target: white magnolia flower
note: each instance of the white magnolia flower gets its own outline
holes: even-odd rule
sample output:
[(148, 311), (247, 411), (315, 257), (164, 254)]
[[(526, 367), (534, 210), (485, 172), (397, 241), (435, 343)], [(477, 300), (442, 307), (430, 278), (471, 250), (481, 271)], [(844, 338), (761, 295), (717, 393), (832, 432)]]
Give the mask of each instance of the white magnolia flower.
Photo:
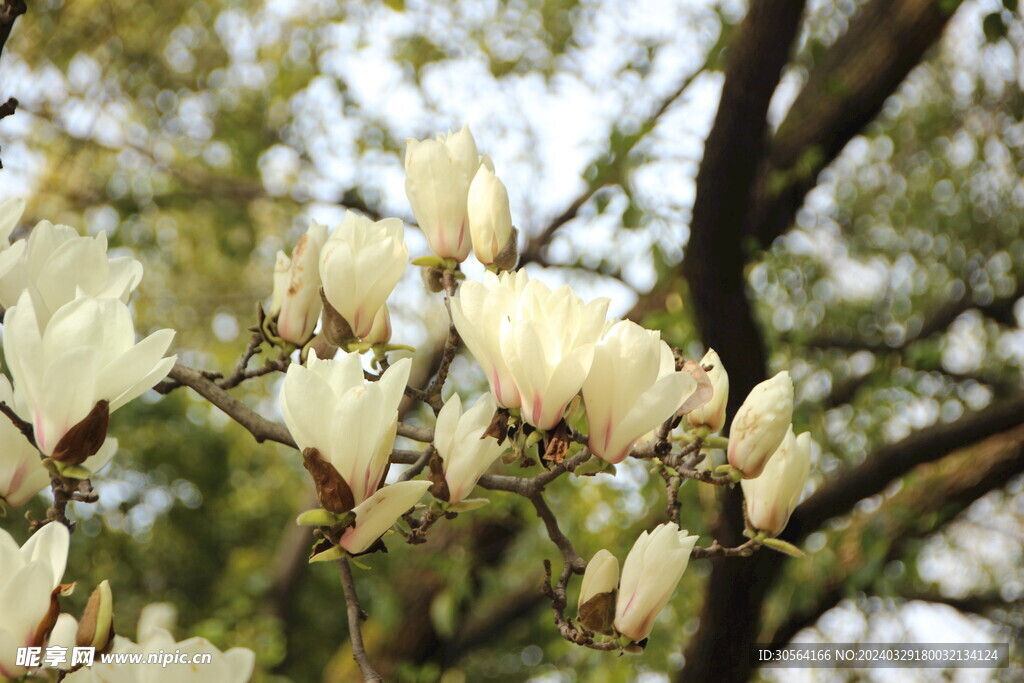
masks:
[(756, 479), (745, 479), (741, 481), (748, 521), (755, 530), (764, 532), (773, 537), (782, 532), (798, 503), (809, 474), (810, 466), (810, 434), (805, 432), (795, 437), (791, 425), (782, 443), (769, 460), (761, 474)]
[(580, 390), (590, 370), (597, 340), (604, 325), (609, 299), (602, 298), (585, 305), (568, 285), (553, 291), (541, 282), (532, 279), (526, 285), (507, 317), (502, 320), (499, 329), (500, 347), (520, 397), (520, 409), (523, 420), (540, 429), (550, 429), (558, 424), (567, 405)]
[(700, 362), (701, 366), (712, 366), (711, 370), (706, 373), (712, 384), (713, 390), (712, 398), (704, 405), (688, 413), (687, 420), (693, 427), (706, 426), (712, 432), (720, 431), (723, 427), (725, 422), (729, 388), (728, 375), (718, 355), (713, 349), (709, 349)]
[(403, 481), (382, 487), (370, 497), (356, 506), (353, 510), (356, 516), (355, 525), (346, 530), (339, 541), (339, 545), (350, 553), (357, 554), (365, 551), (391, 527), (403, 513), (415, 505), (431, 486), (430, 481)]
[[(232, 648), (223, 652), (203, 638), (195, 637), (179, 642), (167, 631), (161, 628), (153, 628), (138, 644), (120, 636), (115, 637), (111, 654), (140, 655), (143, 663), (121, 662), (101, 663), (98, 656), (93, 667), (80, 668), (63, 679), (71, 683), (245, 683), (251, 679), (255, 663), (254, 651), (244, 648)], [(203, 657), (204, 662), (207, 654), (210, 659), (209, 663), (201, 663), (195, 657)], [(154, 663), (147, 663), (150, 655), (154, 656)]]
[(7, 310), (4, 320), (4, 353), (20, 403), (18, 412), (33, 425), (36, 442), (42, 452), (49, 456), (66, 433), (85, 418), (100, 400), (108, 401), (111, 413), (152, 387), (166, 376), (174, 364), (177, 357), (163, 357), (174, 336), (174, 330), (162, 329), (136, 343), (134, 325), (128, 307), (118, 298), (81, 297), (66, 304), (56, 311), (41, 334), (32, 296), (25, 291), (14, 308)]
[(404, 272), (408, 261), (408, 249), (404, 241), (402, 220), (390, 217), (376, 222), (348, 211), (342, 222), (331, 234), (321, 252), (320, 273), (325, 296), (333, 308), (345, 318), (355, 335), (362, 338), (371, 333), (375, 318)]
[(6, 249), (10, 246), (9, 241), (10, 237), (17, 226), (25, 209), (25, 200), (21, 198), (11, 198), (0, 203), (0, 252)]
[(12, 234), (19, 223), (25, 208), (25, 201), (20, 198), (12, 198), (0, 203), (0, 287), (2, 287), (4, 277), (19, 261), (26, 245), (26, 240), (19, 240), (12, 245), (9, 241)]
[(25, 674), (27, 669), (16, 664), (17, 649), (21, 647), (42, 647), (46, 633), (38, 633), (51, 605), (51, 595), (61, 582), (66, 564), (70, 537), (67, 528), (59, 523), (49, 523), (37, 532), (20, 548), (9, 533), (0, 528), (0, 676), (16, 678)]
[(392, 328), (389, 310), (387, 304), (380, 308), (375, 316), (369, 333), (363, 336), (363, 341), (372, 344), (386, 344), (390, 341), (392, 334)]
[(627, 457), (636, 441), (674, 415), (689, 395), (696, 389), (697, 383), (690, 373), (675, 371), (675, 361), (671, 350), (656, 331), (647, 330), (629, 320), (609, 323), (596, 346), (592, 365), (582, 388), (589, 424), (589, 447), (593, 453), (613, 464), (617, 464)]
[(457, 503), (470, 494), (478, 481), (494, 461), (506, 451), (506, 447), (499, 445), (495, 438), (482, 436), (489, 426), (497, 407), (493, 398), (489, 393), (482, 396), (463, 414), (461, 400), (458, 394), (454, 394), (444, 405), (438, 415), (434, 433), (434, 445), (443, 462), (444, 477), (449, 489), (449, 502)]
[(336, 360), (320, 360), (312, 350), (305, 366), (296, 363), (289, 366), (280, 396), (281, 409), (287, 425), (300, 449), (316, 448), (324, 459), (334, 466), (350, 488), (356, 506), (366, 500), (377, 491), (387, 470), (397, 428), (398, 408), (404, 394), (411, 367), (410, 359), (401, 359), (386, 370), (378, 382), (365, 381), (359, 354), (341, 352)]
[[(0, 415), (0, 500), (15, 508), (22, 505), (50, 483), (49, 473), (42, 464), (39, 454), (17, 427), (5, 415)], [(0, 374), (0, 400), (13, 409), (16, 404), (9, 380)]]
[(660, 525), (651, 533), (643, 532), (632, 547), (623, 565), (622, 574), (616, 605), (616, 612), (614, 624), (617, 631), (635, 641), (641, 641), (649, 635), (655, 620), (671, 597), (687, 566), (691, 552), (698, 538), (670, 522)]
[(41, 221), (32, 231), (27, 240), (20, 240), (10, 249), (0, 254), (0, 306), (9, 308), (17, 303), (25, 290), (31, 294), (40, 328), (44, 327), (59, 308), (82, 295), (100, 298), (112, 298), (126, 302), (141, 280), (143, 272), (142, 264), (130, 257), (108, 258), (106, 233), (101, 233), (94, 237), (82, 237), (72, 227)]
[(309, 339), (316, 325), (322, 306), (319, 292), (321, 283), (319, 269), (321, 251), (327, 239), (327, 227), (313, 221), (305, 235), (299, 240), (290, 258), (282, 251), (278, 252), (275, 268), (273, 294), (268, 315), (277, 320), (277, 334), (286, 341), (298, 345)]
[(481, 164), (474, 177), (468, 192), (468, 220), (474, 253), (479, 261), (486, 265), (493, 264), (514, 237), (508, 194), (504, 184), (487, 165)]
[(176, 628), (178, 613), (177, 607), (173, 603), (167, 602), (156, 602), (145, 605), (140, 612), (136, 627), (136, 637), (140, 642), (148, 639), (152, 633), (158, 629), (162, 629), (173, 634)]
[(616, 557), (606, 549), (600, 549), (591, 559), (587, 565), (581, 585), (580, 594), (578, 604), (580, 608), (591, 599), (598, 595), (615, 591), (617, 587), (619, 578), (619, 563)]
[(406, 191), (412, 210), (432, 252), (441, 258), (451, 258), (461, 262), (467, 257), (471, 247), (471, 241), (467, 218), (467, 202), (470, 185), (481, 163), (475, 142), (468, 126), (463, 126), (458, 132), (421, 141), (408, 138), (405, 159)]
[(461, 338), (487, 376), (491, 391), (499, 405), (505, 408), (519, 408), (520, 398), (507, 363), (502, 353), (499, 333), (502, 321), (510, 315), (529, 279), (525, 270), (499, 274), (484, 272), (482, 282), (468, 281), (462, 283), (457, 294), (451, 301), (452, 318)]
[(742, 472), (744, 478), (755, 478), (760, 475), (769, 459), (779, 446), (791, 426), (794, 394), (793, 384), (788, 372), (784, 371), (754, 387), (738, 410), (730, 428), (728, 451), (728, 463)]

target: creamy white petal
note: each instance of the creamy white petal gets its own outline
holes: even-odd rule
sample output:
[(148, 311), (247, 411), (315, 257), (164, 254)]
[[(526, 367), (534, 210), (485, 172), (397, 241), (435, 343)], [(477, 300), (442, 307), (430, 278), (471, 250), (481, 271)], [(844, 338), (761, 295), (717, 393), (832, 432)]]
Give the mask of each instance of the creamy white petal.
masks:
[(405, 481), (383, 487), (368, 499), (353, 509), (356, 515), (356, 524), (345, 532), (340, 541), (340, 545), (351, 553), (355, 554), (365, 551), (393, 525), (400, 515), (417, 503), (431, 485), (428, 481)]

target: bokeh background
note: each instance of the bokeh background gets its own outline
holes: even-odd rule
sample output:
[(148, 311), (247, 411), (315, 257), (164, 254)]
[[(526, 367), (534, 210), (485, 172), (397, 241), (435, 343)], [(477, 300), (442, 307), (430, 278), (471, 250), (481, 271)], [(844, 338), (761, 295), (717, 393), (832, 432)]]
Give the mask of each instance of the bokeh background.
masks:
[[(1024, 398), (1024, 182), (1023, 28), (1016, 0), (810, 0), (761, 0), (754, 20), (741, 0), (595, 0), (427, 1), (259, 0), (36, 0), (16, 23), (0, 62), (0, 98), (18, 97), (18, 113), (0, 122), (0, 198), (26, 196), (25, 230), (43, 218), (108, 235), (113, 249), (143, 261), (146, 277), (133, 302), (139, 331), (173, 326), (180, 360), (193, 367), (227, 372), (246, 345), (257, 302), (269, 297), (275, 252), (291, 248), (313, 218), (335, 226), (347, 208), (413, 220), (403, 191), (403, 142), (468, 124), (508, 188), (527, 269), (548, 283), (570, 282), (584, 298), (611, 296), (613, 313), (645, 322), (693, 358), (715, 345), (733, 376), (733, 406), (763, 374), (789, 368), (797, 386), (796, 428), (814, 435), (813, 509), (790, 529), (809, 558), (693, 562), (642, 657), (619, 657), (573, 647), (558, 638), (539, 588), (542, 559), (558, 556), (528, 504), (494, 493), (491, 505), (435, 527), (427, 544), (369, 557), (355, 576), (369, 618), (364, 631), (372, 661), (392, 681), (915, 680), (1020, 680), (1024, 582)], [(292, 519), (312, 502), (298, 453), (253, 438), (188, 389), (149, 395), (114, 414), (111, 431), (123, 448), (98, 480), (99, 504), (71, 506), (79, 522), (66, 578), (80, 582), (69, 611), (79, 612), (92, 586), (108, 577), (114, 589), (118, 632), (131, 636), (142, 605), (167, 600), (179, 608), (179, 632), (257, 651), (257, 680), (355, 681), (340, 586), (333, 566), (305, 566), (309, 540)], [(744, 650), (748, 642), (1012, 642), (1011, 668), (1000, 670), (757, 671)], [(637, 535), (665, 518), (662, 481), (634, 462), (611, 476), (559, 481), (548, 493), (563, 526), (585, 557), (605, 546), (622, 557)], [(397, 341), (417, 346), (416, 363), (427, 373), (447, 323), (441, 302), (427, 297), (412, 268), (391, 300)], [(736, 499), (690, 483), (683, 493), (683, 521), (706, 542), (735, 536)], [(275, 420), (278, 375), (245, 383), (233, 393)], [(459, 358), (450, 383), (466, 398), (486, 386), (468, 358)], [(20, 510), (0, 522), (23, 540)], [(422, 234), (408, 229), (413, 255), (427, 253)], [(29, 507), (39, 517), (47, 502), (42, 496)]]

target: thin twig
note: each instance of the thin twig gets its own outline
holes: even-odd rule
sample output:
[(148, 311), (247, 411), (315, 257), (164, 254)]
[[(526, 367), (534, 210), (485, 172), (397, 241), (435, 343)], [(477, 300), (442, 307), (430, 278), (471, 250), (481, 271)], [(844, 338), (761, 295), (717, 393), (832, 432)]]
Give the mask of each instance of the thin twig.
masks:
[(761, 543), (755, 539), (750, 539), (741, 545), (736, 547), (724, 547), (719, 545), (717, 541), (713, 541), (711, 546), (705, 548), (703, 547), (695, 546), (691, 552), (691, 557), (695, 559), (717, 558), (724, 557), (748, 557), (761, 547)]
[(571, 542), (560, 529), (555, 515), (540, 493), (529, 498), (534, 506), (540, 519), (544, 522), (548, 535), (551, 540), (561, 552), (566, 567), (573, 573), (581, 574), (585, 571), (586, 563), (575, 550)]
[[(563, 212), (554, 218), (542, 229), (528, 241), (521, 253), (521, 264), (533, 261), (545, 265), (549, 265), (541, 253), (562, 226), (576, 218), (580, 210), (595, 194), (607, 185), (598, 183), (589, 185), (578, 196), (573, 199)], [(653, 128), (668, 110), (689, 88), (700, 74), (708, 69), (710, 61), (706, 62), (683, 79), (675, 90), (659, 102), (642, 125), (644, 133), (638, 136), (627, 150), (616, 150), (618, 154), (625, 155)]]
[(361, 630), (361, 622), (366, 616), (359, 604), (352, 575), (347, 558), (341, 558), (337, 564), (346, 603), (349, 629), (349, 634), (352, 647), (352, 656), (359, 667), (364, 681), (381, 681), (385, 680), (375, 670), (369, 660), (364, 647)]
[[(428, 446), (410, 467), (400, 475), (397, 481), (400, 482), (412, 480), (415, 477), (426, 467), (434, 453), (434, 449), (432, 445)], [(394, 457), (391, 462), (395, 462)]]
[[(190, 387), (220, 409), (250, 432), (258, 442), (271, 440), (294, 448), (298, 448), (285, 426), (266, 419), (229, 394), (212, 380), (205, 377), (203, 373), (177, 362), (167, 376), (173, 380)], [(163, 393), (167, 393), (158, 386), (157, 390)]]
[[(272, 441), (295, 448), (297, 447), (288, 430), (284, 425), (266, 419), (232, 396), (202, 372), (177, 362), (168, 375), (176, 386), (188, 386), (205, 398), (250, 432), (258, 442)], [(415, 426), (399, 422), (397, 435), (428, 444), (433, 441), (433, 429)], [(174, 388), (162, 383), (154, 387), (159, 393), (166, 394)]]

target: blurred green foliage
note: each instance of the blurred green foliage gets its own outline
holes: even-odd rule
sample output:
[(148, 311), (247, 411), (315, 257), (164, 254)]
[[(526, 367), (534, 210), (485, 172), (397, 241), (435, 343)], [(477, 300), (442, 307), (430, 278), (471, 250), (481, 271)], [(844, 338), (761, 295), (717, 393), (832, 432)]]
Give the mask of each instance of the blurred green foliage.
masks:
[[(608, 81), (589, 76), (584, 54), (605, 19), (617, 28), (621, 3), (520, 0), (505, 3), (184, 1), (40, 0), (18, 22), (1, 66), (16, 75), (5, 84), (23, 100), (21, 139), (5, 134), (5, 167), (21, 159), (29, 194), (28, 224), (43, 218), (110, 234), (112, 248), (127, 250), (144, 262), (147, 274), (134, 302), (139, 331), (173, 326), (180, 360), (194, 367), (228, 372), (244, 348), (257, 301), (268, 297), (274, 253), (293, 246), (312, 208), (356, 200), (408, 215), (387, 176), (399, 168), (403, 139), (459, 122), (430, 80), (452, 64), (485, 64), (479, 97), (502, 97), (509, 112), (534, 104), (517, 99), (516, 88), (536, 76), (556, 89), (570, 74), (595, 92), (650, 94), (647, 78), (665, 45), (626, 31), (616, 45), (624, 56)], [(976, 3), (954, 29), (982, 53), (972, 71), (955, 48), (938, 50), (824, 176), (796, 223), (752, 268), (748, 278), (775, 368), (789, 368), (800, 389), (796, 428), (814, 432), (817, 483), (860, 461), (874, 447), (1020, 390), (1022, 350), (1024, 102), (1017, 84), (1022, 31), (1014, 3)], [(167, 600), (179, 608), (179, 636), (203, 635), (222, 648), (238, 645), (256, 650), (259, 680), (349, 680), (356, 674), (348, 652), (344, 602), (333, 566), (303, 566), (282, 596), (274, 583), (286, 572), (293, 516), (309, 504), (309, 487), (296, 452), (260, 443), (192, 393), (180, 389), (165, 398), (145, 397), (115, 414), (111, 430), (122, 446), (114, 464), (96, 481), (101, 503), (72, 510), (81, 521), (65, 578), (80, 583), (67, 609), (78, 614), (93, 586), (108, 577), (114, 589), (118, 632), (131, 636), (142, 605)], [(355, 580), (370, 618), (364, 632), (373, 660), (397, 681), (627, 680), (681, 666), (680, 644), (695, 631), (707, 564), (693, 561), (643, 657), (614, 657), (570, 646), (558, 638), (538, 594), (542, 559), (557, 556), (531, 509), (515, 498), (493, 494), (491, 505), (438, 526), (424, 546), (408, 547), (391, 537), (388, 554), (365, 558)], [(583, 112), (592, 117), (596, 154), (578, 168), (580, 186), (598, 191), (566, 231), (570, 254), (559, 276), (651, 282), (676, 278), (696, 160), (676, 149), (678, 117), (652, 122)], [(548, 493), (564, 530), (585, 558), (604, 546), (623, 558), (636, 535), (664, 518), (664, 490), (635, 462), (611, 476), (559, 481)], [(361, 99), (332, 60), (354, 59), (377, 44), (365, 31), (394, 19), (398, 28), (383, 38), (403, 84), (420, 93), (423, 119), (399, 127), (382, 107)], [(899, 572), (885, 555), (888, 536), (882, 520), (872, 520), (859, 532), (860, 564), (845, 585), (855, 602), (877, 590), (894, 596), (935, 588), (915, 567), (924, 542), (907, 543)], [(769, 606), (769, 628), (805, 606), (839, 574), (844, 524), (816, 534), (810, 560), (795, 564)], [(857, 4), (815, 3), (789, 78), (814, 65)], [(707, 50), (705, 90), (712, 90), (737, 10), (733, 3), (712, 4), (687, 27)], [(695, 358), (703, 352), (679, 281), (675, 292), (648, 313), (647, 322)], [(716, 493), (689, 483), (682, 490), (683, 523), (707, 542)], [(246, 382), (233, 393), (264, 414), (276, 416), (277, 377)], [(935, 313), (962, 299), (969, 302), (949, 325), (918, 339)], [(586, 231), (603, 219), (615, 227), (610, 252)], [(525, 209), (527, 234), (544, 225), (538, 200)], [(461, 391), (479, 390), (482, 379), (466, 371), (454, 378)], [(0, 523), (23, 540), (26, 527), (17, 512)], [(545, 190), (542, 182), (520, 167), (528, 196)], [(528, 146), (517, 152), (525, 168), (545, 161)], [(531, 141), (533, 120), (519, 115), (520, 139)], [(409, 311), (408, 329), (430, 322)], [(38, 499), (29, 510), (39, 517), (46, 503)], [(832, 401), (852, 381), (857, 388)]]

